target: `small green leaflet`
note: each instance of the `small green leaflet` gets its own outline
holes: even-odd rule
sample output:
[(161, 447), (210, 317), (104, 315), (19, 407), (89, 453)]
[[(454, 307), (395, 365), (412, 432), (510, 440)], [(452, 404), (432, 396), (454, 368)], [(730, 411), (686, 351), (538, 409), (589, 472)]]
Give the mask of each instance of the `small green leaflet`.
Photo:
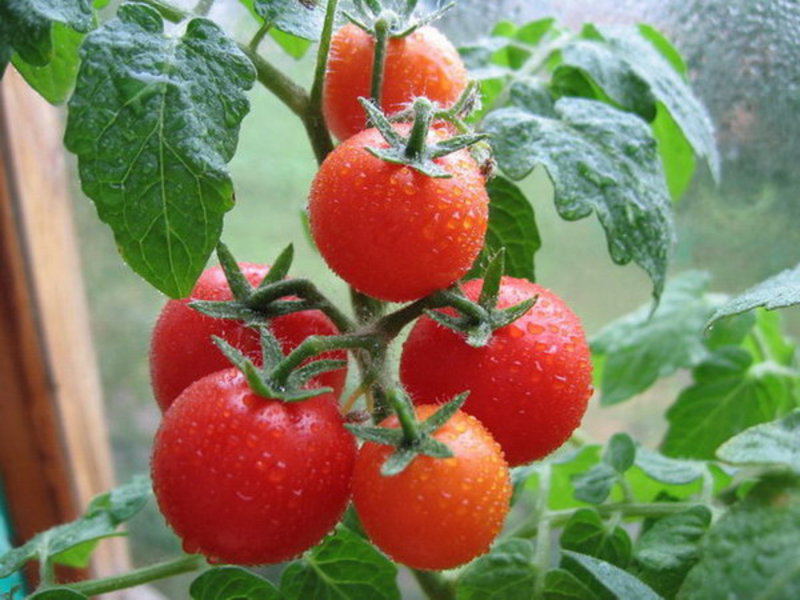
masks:
[(706, 272), (689, 271), (670, 280), (654, 313), (651, 306), (646, 305), (606, 326), (591, 339), (591, 347), (594, 355), (604, 357), (601, 385), (601, 404), (612, 405), (627, 400), (646, 390), (660, 378), (668, 376), (680, 369), (692, 367), (708, 357), (708, 351), (703, 343), (702, 328), (714, 308), (714, 303), (706, 293), (710, 278)]
[(752, 287), (740, 295), (732, 299), (716, 311), (707, 323), (707, 327), (712, 327), (719, 319), (751, 310), (758, 307), (764, 307), (769, 310), (800, 304), (800, 264), (794, 267), (786, 270)]
[(592, 509), (580, 509), (574, 513), (564, 527), (561, 535), (560, 542), (562, 549), (574, 551), (600, 559), (625, 569), (631, 559), (632, 549), (631, 539), (625, 529), (617, 525), (610, 528), (606, 526), (598, 513)]
[(694, 384), (683, 391), (666, 415), (670, 425), (661, 448), (667, 456), (707, 459), (714, 458), (716, 449), (730, 437), (751, 426), (772, 420), (785, 413), (797, 404), (796, 391), (797, 379), (753, 364), (753, 356), (745, 349), (728, 346), (720, 349), (693, 371)]
[[(75, 521), (52, 528), (37, 535), (20, 547), (11, 550), (0, 557), (0, 578), (6, 577), (31, 560), (38, 560), (44, 557), (57, 561), (60, 554), (93, 541), (115, 535), (118, 526), (133, 517), (146, 503), (152, 494), (149, 479), (140, 476), (135, 478), (131, 482), (93, 499), (84, 515)], [(69, 564), (75, 565), (76, 561), (65, 561)]]
[(396, 581), (397, 567), (368, 542), (349, 530), (339, 527), (335, 533), (327, 538), (322, 544), (312, 549), (303, 559), (291, 563), (284, 571), (281, 578), (281, 595), (286, 600), (307, 600), (311, 598), (318, 600), (400, 600), (400, 593)]
[(597, 589), (605, 596), (618, 600), (661, 600), (660, 596), (649, 587), (631, 574), (609, 563), (580, 553), (564, 550), (563, 553), (562, 566), (575, 575), (592, 589)]
[(714, 525), (702, 544), (699, 563), (689, 572), (676, 597), (680, 600), (706, 600), (710, 598), (726, 598), (748, 600), (787, 600), (800, 598), (800, 551), (797, 546), (800, 535), (800, 494), (796, 479), (769, 478), (756, 486), (743, 502), (736, 505)]
[(786, 465), (800, 473), (800, 409), (794, 411), (782, 419), (748, 428), (730, 439), (717, 449), (717, 457), (722, 460), (733, 464)]
[(77, 155), (83, 191), (94, 201), (101, 219), (111, 226), (122, 256), (136, 272), (170, 297), (184, 297), (188, 294), (220, 237), (223, 214), (233, 206), (233, 186), (225, 166), (236, 149), (240, 122), (250, 108), (244, 92), (254, 84), (254, 67), (218, 26), (206, 19), (192, 19), (181, 38), (164, 35), (162, 19), (155, 10), (141, 4), (125, 4), (119, 9), (118, 16), (87, 36), (81, 49), (82, 62), (75, 91), (70, 102), (65, 141), (66, 147)]
[(569, 571), (562, 569), (554, 569), (547, 572), (545, 578), (545, 591), (544, 596), (545, 600), (600, 600), (596, 594), (590, 589), (579, 579)]
[[(576, 499), (574, 480), (576, 476), (589, 470), (601, 461), (601, 446), (593, 444), (584, 446), (576, 450), (563, 450), (548, 458), (549, 469), (544, 472), (549, 475), (549, 485), (550, 493), (548, 507), (553, 510), (558, 510), (586, 506), (585, 502)], [(528, 476), (524, 485), (525, 489), (538, 493), (542, 472), (541, 468), (532, 468), (532, 472)]]
[(636, 447), (632, 439), (626, 433), (617, 433), (611, 437), (603, 454), (601, 462), (585, 472), (574, 476), (573, 481), (575, 485), (575, 498), (584, 502), (595, 504), (600, 504), (607, 499), (613, 486), (620, 481), (625, 472), (634, 464)]
[(59, 23), (79, 32), (88, 32), (92, 22), (92, 5), (90, 0), (4, 0), (0, 5), (0, 77), (15, 50), (21, 60), (32, 65), (41, 66), (48, 64), (53, 57), (53, 41), (51, 37), (51, 27), (53, 23)]
[(673, 597), (689, 570), (699, 559), (699, 544), (711, 522), (711, 511), (705, 506), (699, 505), (678, 513), (661, 518), (640, 536), (635, 545), (635, 564), (634, 573), (655, 590), (666, 597)]
[(490, 197), (489, 220), (484, 247), (471, 272), (467, 277), (478, 276), (485, 270), (487, 260), (499, 250), (505, 247), (505, 274), (516, 277), (535, 281), (534, 256), (541, 246), (541, 242), (532, 206), (520, 188), (506, 178), (498, 176), (492, 179), (487, 185), (487, 191)]
[(284, 51), (294, 58), (302, 58), (311, 46), (311, 42), (319, 40), (324, 20), (326, 2), (322, 0), (240, 0), (241, 4), (245, 6), (258, 23), (271, 23), (270, 35)]
[(79, 66), (79, 47), (85, 35), (57, 22), (52, 25), (52, 35), (54, 50), (52, 58), (46, 66), (36, 66), (26, 62), (18, 54), (13, 56), (13, 64), (30, 86), (49, 102), (55, 105), (64, 103), (68, 98), (74, 86)]
[(458, 577), (456, 584), (456, 600), (524, 600), (532, 598), (537, 574), (533, 565), (533, 547), (530, 541), (521, 539), (512, 539), (498, 544), (487, 554), (480, 557), (469, 565)]
[(234, 566), (221, 566), (206, 571), (193, 581), (189, 590), (192, 600), (279, 600), (280, 594), (273, 584), (261, 577), (243, 568)]
[(668, 257), (674, 238), (674, 228), (668, 192), (656, 145), (649, 128), (641, 119), (597, 101), (564, 97), (553, 106), (558, 119), (529, 112), (516, 107), (505, 108), (488, 113), (483, 126), (489, 132), (499, 166), (511, 179), (518, 180), (528, 175), (535, 166), (544, 164), (554, 185), (556, 207), (561, 217), (568, 220), (582, 219), (595, 211), (606, 232), (609, 252), (615, 263), (626, 264), (632, 260), (644, 268), (653, 281), (655, 299), (660, 298), (664, 285)]

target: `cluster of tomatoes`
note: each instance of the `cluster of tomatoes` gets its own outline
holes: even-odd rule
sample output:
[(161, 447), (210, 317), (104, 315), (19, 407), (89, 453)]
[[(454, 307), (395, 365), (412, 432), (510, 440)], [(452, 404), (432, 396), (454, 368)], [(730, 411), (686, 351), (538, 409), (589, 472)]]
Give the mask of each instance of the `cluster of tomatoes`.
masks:
[[(347, 375), (343, 367), (316, 376), (309, 385), (333, 390), (299, 402), (263, 397), (250, 388), (247, 376), (231, 364), (210, 339), (215, 335), (255, 362), (261, 359), (259, 332), (240, 321), (211, 318), (187, 306), (189, 299), (168, 301), (154, 330), (151, 352), (152, 388), (165, 415), (155, 441), (152, 465), (154, 487), (162, 513), (183, 541), (185, 551), (202, 553), (215, 563), (260, 564), (288, 560), (319, 542), (341, 518), (351, 498), (369, 539), (397, 561), (419, 569), (443, 569), (457, 566), (486, 551), (505, 521), (511, 494), (509, 467), (541, 458), (562, 444), (580, 422), (592, 387), (588, 347), (578, 319), (555, 294), (526, 280), (502, 277), (495, 304), (500, 310), (537, 296), (536, 304), (517, 320), (494, 331), (486, 346), (472, 347), (462, 335), (426, 316), (418, 319), (402, 349), (400, 382), (413, 402), (420, 423), (457, 394), (471, 392), (464, 407), (431, 434), (453, 453), (448, 459), (418, 453), (401, 473), (385, 476), (380, 470), (396, 448), (370, 440), (359, 446), (347, 427), (338, 402)], [(482, 170), (466, 149), (430, 158), (446, 177), (432, 177), (400, 161), (388, 161), (375, 155), (413, 136), (409, 125), (395, 125), (396, 140), (368, 128), (357, 96), (368, 96), (374, 40), (360, 29), (348, 24), (334, 36), (325, 89), (325, 115), (333, 133), (343, 141), (323, 163), (310, 189), (309, 214), (313, 237), (327, 264), (357, 291), (383, 301), (414, 301), (454, 284), (467, 273), (483, 244), (489, 204)], [(381, 103), (387, 112), (400, 110), (421, 94), (444, 106), (454, 103), (466, 86), (466, 72), (451, 44), (433, 28), (426, 26), (388, 43)], [(337, 336), (337, 327), (319, 310), (305, 310), (272, 318), (269, 328), (288, 353), (309, 336)], [(233, 297), (221, 268), (214, 266), (201, 275), (191, 299), (227, 301)], [(262, 265), (238, 265), (251, 285), (258, 285), (270, 269)], [(481, 279), (463, 284), (462, 297), (477, 303), (483, 293)], [(449, 129), (433, 125), (425, 143), (434, 145), (449, 136)], [(398, 416), (391, 416), (380, 427), (399, 428)], [(324, 353), (321, 358), (344, 359), (344, 350)]]

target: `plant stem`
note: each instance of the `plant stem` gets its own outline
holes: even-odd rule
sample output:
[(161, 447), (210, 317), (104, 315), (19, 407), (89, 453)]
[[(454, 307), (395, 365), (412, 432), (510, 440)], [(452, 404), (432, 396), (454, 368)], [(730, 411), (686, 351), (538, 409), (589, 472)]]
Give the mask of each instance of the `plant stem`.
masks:
[(447, 579), (439, 573), (431, 571), (427, 571), (411, 569), (411, 572), (417, 581), (420, 587), (430, 600), (455, 600), (455, 594), (453, 582)]
[(268, 33), (272, 26), (272, 22), (266, 22), (260, 27), (251, 40), (248, 44), (248, 48), (250, 48), (253, 52), (257, 52), (258, 47), (265, 36)]
[(386, 391), (386, 398), (389, 404), (397, 416), (404, 434), (406, 442), (412, 443), (420, 439), (421, 433), (414, 409), (405, 393), (400, 392), (395, 386)]
[[(603, 504), (594, 507), (602, 517), (609, 517), (618, 511), (624, 517), (659, 517), (672, 515), (686, 510), (701, 503), (683, 502), (662, 502), (660, 503), (636, 503), (632, 504), (620, 503)], [(551, 525), (555, 527), (562, 525), (568, 521), (577, 509), (567, 509), (550, 512)]]
[[(325, 74), (327, 70), (327, 65), (336, 13), (338, 5), (338, 0), (328, 0), (325, 17), (318, 50), (313, 84), (312, 84), (307, 112), (308, 125), (307, 130), (314, 146), (317, 159), (320, 165), (333, 146), (327, 128), (322, 107)], [(313, 133), (308, 127), (324, 132), (325, 136), (320, 133)], [(327, 143), (321, 138), (327, 136)]]
[(538, 520), (536, 531), (536, 544), (533, 563), (536, 568), (536, 577), (533, 597), (536, 599), (543, 598), (545, 581), (544, 575), (549, 570), (550, 562), (550, 542), (551, 514), (548, 508), (551, 484), (552, 468), (549, 463), (544, 463), (539, 472), (539, 494), (536, 511)]
[(364, 335), (347, 335), (335, 336), (313, 335), (308, 337), (287, 356), (278, 365), (271, 373), (271, 378), (277, 385), (284, 385), (293, 371), (308, 359), (329, 351), (341, 349), (364, 349), (372, 353), (380, 352), (380, 342), (374, 336)]
[(295, 114), (304, 120), (309, 102), (307, 91), (297, 84), (273, 65), (264, 59), (248, 46), (240, 43), (239, 48), (246, 54), (253, 64), (256, 70), (256, 75), (259, 82), (280, 100)]
[(433, 116), (433, 106), (430, 100), (424, 97), (419, 97), (414, 102), (413, 108), (414, 114), (414, 120), (405, 150), (405, 155), (410, 159), (415, 159), (420, 158), (424, 155), (427, 138)]
[(209, 13), (213, 5), (214, 0), (199, 0), (195, 6), (192, 11), (195, 15), (205, 16)]
[(123, 574), (99, 579), (89, 580), (71, 584), (68, 588), (89, 596), (97, 595), (141, 585), (152, 581), (169, 577), (188, 572), (195, 571), (205, 566), (205, 561), (203, 557), (198, 555), (187, 555), (172, 560), (133, 570)]
[(376, 107), (380, 109), (381, 105), (383, 81), (384, 71), (389, 38), (389, 32), (391, 24), (384, 13), (375, 21), (375, 41), (374, 54), (372, 68), (370, 93), (373, 102)]

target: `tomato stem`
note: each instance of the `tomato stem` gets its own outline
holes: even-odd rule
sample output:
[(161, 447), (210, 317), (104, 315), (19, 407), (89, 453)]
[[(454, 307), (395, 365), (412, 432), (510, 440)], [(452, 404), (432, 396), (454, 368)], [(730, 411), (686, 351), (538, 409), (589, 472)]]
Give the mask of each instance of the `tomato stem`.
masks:
[(199, 555), (185, 555), (178, 558), (130, 571), (124, 574), (80, 582), (69, 585), (70, 589), (88, 596), (92, 596), (137, 586), (153, 581), (201, 569), (206, 565), (204, 558)]
[(338, 0), (328, 0), (326, 8), (325, 18), (317, 53), (315, 71), (307, 109), (303, 121), (308, 136), (311, 142), (318, 164), (322, 164), (325, 158), (333, 150), (333, 143), (329, 133), (322, 108), (324, 83), (333, 32), (338, 4)]
[(412, 160), (423, 158), (426, 149), (427, 137), (434, 114), (434, 107), (430, 100), (424, 97), (420, 97), (415, 99), (413, 106), (414, 115), (414, 122), (405, 149), (405, 156)]
[(390, 30), (392, 23), (388, 11), (383, 11), (379, 17), (375, 22), (374, 26), (375, 44), (371, 78), (371, 97), (375, 106), (381, 108), (383, 80)]
[(407, 395), (395, 387), (386, 390), (386, 398), (398, 418), (407, 443), (412, 444), (418, 441), (422, 435), (413, 407)]

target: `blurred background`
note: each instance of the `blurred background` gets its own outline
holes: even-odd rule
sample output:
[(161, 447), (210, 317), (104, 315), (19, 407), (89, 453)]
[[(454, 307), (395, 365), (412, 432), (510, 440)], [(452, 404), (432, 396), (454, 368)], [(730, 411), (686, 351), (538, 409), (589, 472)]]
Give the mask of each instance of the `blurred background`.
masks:
[[(702, 165), (677, 210), (678, 238), (672, 273), (700, 267), (713, 273), (713, 290), (733, 294), (800, 261), (800, 120), (800, 8), (796, 0), (531, 0), (502, 1), (462, 0), (440, 24), (457, 43), (464, 43), (486, 34), (497, 20), (508, 19), (518, 23), (554, 15), (564, 24), (577, 29), (585, 21), (607, 24), (651, 23), (667, 35), (687, 59), (695, 91), (710, 110), (723, 161), (721, 185), (714, 186)], [(120, 262), (110, 231), (96, 219), (95, 209), (75, 185), (75, 201), (96, 346), (99, 355), (118, 480), (148, 469), (150, 446), (160, 415), (150, 390), (147, 359), (150, 331), (165, 299)], [(227, 216), (223, 238), (240, 260), (270, 262), (289, 241), (295, 244), (294, 275), (312, 277), (320, 287), (344, 305), (348, 294), (345, 285), (334, 277), (308, 243), (300, 220), (316, 165), (303, 129), (283, 105), (258, 86), (250, 95), (252, 108), (242, 126), (238, 152), (231, 165), (238, 206)], [(536, 256), (538, 282), (560, 294), (582, 319), (590, 335), (611, 320), (649, 301), (651, 288), (645, 273), (636, 266), (617, 267), (609, 259), (603, 232), (594, 217), (573, 223), (562, 222), (553, 210), (551, 189), (545, 174), (538, 171), (523, 184), (535, 208), (544, 246)], [(602, 442), (615, 431), (626, 430), (646, 445), (655, 446), (664, 430), (663, 409), (689, 379), (685, 372), (663, 382), (639, 398), (608, 410), (593, 406), (583, 425), (588, 436)], [(173, 554), (178, 547), (153, 507), (130, 525), (134, 561), (141, 565)], [(241, 40), (249, 39), (255, 29), (238, 3), (218, 1), (211, 15), (237, 30)], [(310, 84), (312, 57), (295, 62), (267, 42), (261, 47), (270, 60), (303, 83)], [(161, 588), (167, 597), (177, 600), (187, 597), (185, 582), (166, 582)], [(800, 335), (800, 311), (792, 309), (783, 312), (791, 331)], [(414, 598), (413, 584), (405, 597)]]

